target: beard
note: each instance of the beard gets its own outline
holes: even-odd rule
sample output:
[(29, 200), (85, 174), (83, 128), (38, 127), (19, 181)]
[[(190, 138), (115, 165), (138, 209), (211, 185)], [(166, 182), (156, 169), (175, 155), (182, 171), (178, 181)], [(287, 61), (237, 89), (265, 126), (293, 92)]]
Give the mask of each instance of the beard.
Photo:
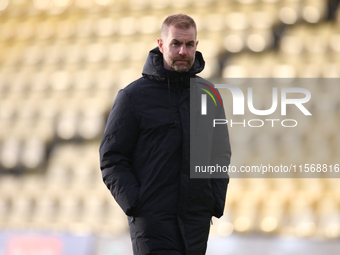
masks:
[[(168, 64), (172, 70), (173, 70), (180, 73), (188, 72), (192, 66), (194, 62), (195, 58), (191, 59), (191, 60), (186, 58), (180, 59), (173, 59), (167, 58), (165, 59)], [(178, 61), (184, 61), (186, 62), (177, 63), (179, 64), (175, 63)]]

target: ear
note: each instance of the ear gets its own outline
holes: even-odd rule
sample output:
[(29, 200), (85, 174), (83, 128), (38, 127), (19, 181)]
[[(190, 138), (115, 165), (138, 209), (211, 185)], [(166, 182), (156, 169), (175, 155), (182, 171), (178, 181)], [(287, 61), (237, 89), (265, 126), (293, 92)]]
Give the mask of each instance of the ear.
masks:
[(199, 40), (197, 40), (196, 43), (196, 48), (199, 42)]
[(161, 38), (158, 38), (157, 41), (160, 52), (163, 53), (163, 42)]

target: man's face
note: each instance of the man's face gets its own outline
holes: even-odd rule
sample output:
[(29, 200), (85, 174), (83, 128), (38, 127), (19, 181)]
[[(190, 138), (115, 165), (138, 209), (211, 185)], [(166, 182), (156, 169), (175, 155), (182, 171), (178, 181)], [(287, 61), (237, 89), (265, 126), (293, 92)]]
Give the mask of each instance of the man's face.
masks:
[(194, 28), (184, 29), (177, 28), (173, 26), (170, 26), (167, 33), (161, 38), (157, 40), (160, 50), (163, 54), (163, 60), (164, 68), (182, 73), (188, 71), (192, 66), (194, 62), (195, 58), (195, 54), (198, 42), (196, 39), (196, 32)]

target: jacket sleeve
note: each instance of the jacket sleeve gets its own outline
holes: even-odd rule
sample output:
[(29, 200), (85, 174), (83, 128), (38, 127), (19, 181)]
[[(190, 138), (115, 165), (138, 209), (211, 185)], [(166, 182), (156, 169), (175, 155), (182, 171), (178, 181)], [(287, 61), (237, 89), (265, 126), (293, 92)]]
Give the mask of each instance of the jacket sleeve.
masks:
[(133, 216), (138, 198), (140, 186), (132, 170), (132, 157), (135, 145), (137, 141), (139, 132), (138, 124), (131, 100), (124, 90), (119, 91), (111, 111), (106, 126), (103, 139), (101, 143), (99, 151), (100, 157), (100, 166), (102, 173), (103, 180), (109, 190), (119, 205), (128, 216)]
[[(229, 167), (231, 155), (231, 151), (229, 139), (229, 134), (228, 130), (227, 125), (217, 125), (213, 137), (212, 154), (211, 161), (211, 165), (225, 166)], [(229, 181), (229, 177), (227, 173), (222, 173), (215, 178), (211, 179), (212, 190), (215, 201), (215, 205), (214, 209), (213, 216), (220, 218), (223, 214), (225, 204), (227, 189)], [(225, 113), (223, 107), (219, 107), (219, 110), (216, 118), (221, 119), (225, 119)]]

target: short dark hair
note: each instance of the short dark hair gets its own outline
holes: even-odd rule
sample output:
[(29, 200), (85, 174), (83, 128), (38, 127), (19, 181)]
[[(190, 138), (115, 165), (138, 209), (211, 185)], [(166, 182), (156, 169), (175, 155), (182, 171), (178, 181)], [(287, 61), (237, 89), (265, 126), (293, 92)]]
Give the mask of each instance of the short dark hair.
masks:
[(175, 14), (167, 17), (164, 21), (162, 25), (161, 34), (162, 35), (165, 33), (167, 33), (169, 27), (172, 26), (182, 29), (188, 29), (192, 26), (195, 30), (195, 35), (197, 35), (197, 30), (195, 21), (189, 16), (184, 14)]

